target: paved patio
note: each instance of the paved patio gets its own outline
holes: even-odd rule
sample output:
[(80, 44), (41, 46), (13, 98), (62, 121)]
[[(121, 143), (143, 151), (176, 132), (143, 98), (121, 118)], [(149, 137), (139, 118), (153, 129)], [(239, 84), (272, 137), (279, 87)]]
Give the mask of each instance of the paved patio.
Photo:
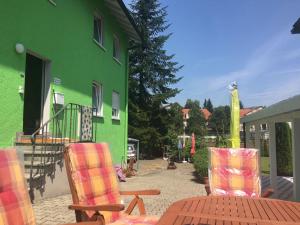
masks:
[[(124, 190), (157, 189), (161, 189), (161, 195), (157, 196), (148, 196), (143, 198), (146, 206), (147, 214), (156, 215), (161, 216), (168, 206), (175, 201), (185, 198), (197, 195), (206, 195), (206, 193), (203, 185), (198, 183), (193, 174), (194, 170), (192, 164), (177, 164), (178, 168), (175, 170), (166, 170), (167, 162), (162, 160), (150, 160), (141, 162), (138, 176), (128, 178), (126, 182), (121, 183), (121, 189)], [(63, 195), (55, 198), (45, 199), (34, 204), (34, 208), (38, 224), (56, 225), (75, 221), (74, 212), (67, 209), (67, 206), (72, 203), (71, 199), (71, 195)], [(131, 198), (123, 198), (125, 205), (128, 204)]]
[[(138, 175), (131, 178), (127, 178), (127, 181), (120, 184), (122, 190), (158, 189), (161, 189), (161, 195), (157, 196), (146, 196), (143, 198), (146, 206), (147, 214), (161, 216), (171, 203), (172, 203), (178, 200), (194, 196), (206, 195), (206, 193), (203, 185), (198, 182), (194, 175), (194, 169), (192, 164), (177, 164), (177, 170), (166, 170), (167, 162), (159, 159), (160, 160), (149, 160), (141, 161)], [(67, 206), (72, 203), (71, 196), (70, 194), (67, 195), (59, 196), (55, 198), (45, 199), (34, 204), (34, 208), (38, 225), (42, 224), (53, 225), (61, 224), (71, 222), (75, 222), (74, 212), (67, 209)], [(278, 190), (274, 197), (282, 199), (292, 199), (293, 188), (292, 178), (278, 177)], [(264, 190), (269, 186), (269, 177), (262, 177), (262, 186)], [(126, 206), (132, 198), (126, 196), (123, 200)]]

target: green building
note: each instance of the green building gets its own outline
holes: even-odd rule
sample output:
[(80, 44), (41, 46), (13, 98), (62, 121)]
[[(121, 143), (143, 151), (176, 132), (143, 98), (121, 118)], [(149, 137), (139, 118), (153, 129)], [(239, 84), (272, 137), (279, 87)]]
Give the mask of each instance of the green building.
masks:
[[(121, 0), (31, 0), (27, 1), (16, 0), (2, 1), (0, 11), (0, 148), (16, 146), (24, 163), (26, 177), (32, 193), (34, 189), (39, 189), (49, 197), (68, 191), (68, 186), (62, 161), (62, 152), (65, 144), (72, 142), (79, 142), (92, 141), (109, 143), (114, 163), (119, 164), (126, 156), (127, 143), (128, 67), (128, 51), (131, 45), (135, 45), (141, 42), (139, 33), (132, 18)], [(55, 177), (56, 182), (47, 181), (48, 177)], [(61, 168), (58, 173), (56, 168), (59, 164)]]
[[(126, 154), (127, 138), (127, 131), (128, 47), (131, 40), (139, 41), (139, 36), (136, 28), (122, 0), (80, 0), (76, 1), (66, 0), (32, 0), (27, 1), (13, 0), (2, 2), (0, 9), (0, 97), (0, 147), (14, 146), (16, 138), (22, 138), (22, 135), (30, 135), (55, 114), (53, 110), (56, 106), (61, 108), (69, 103), (75, 103), (82, 106), (94, 107), (93, 120), (93, 139), (98, 142), (103, 141), (110, 143), (113, 158), (116, 163), (121, 161), (121, 157)], [(79, 131), (81, 125), (76, 125)], [(52, 131), (49, 127), (49, 137)]]

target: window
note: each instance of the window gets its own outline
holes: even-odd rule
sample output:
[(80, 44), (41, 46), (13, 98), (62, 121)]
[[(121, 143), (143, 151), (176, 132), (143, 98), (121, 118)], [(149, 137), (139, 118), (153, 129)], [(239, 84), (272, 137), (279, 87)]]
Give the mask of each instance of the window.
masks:
[(118, 93), (114, 91), (113, 90), (112, 97), (112, 118), (115, 119), (119, 119), (120, 117), (120, 97), (119, 93)]
[(101, 45), (103, 45), (103, 22), (101, 17), (99, 16), (94, 16), (94, 40)]
[(93, 82), (92, 89), (92, 97), (93, 115), (96, 116), (103, 116), (103, 94), (102, 85), (98, 84), (97, 82)]
[(113, 57), (119, 61), (120, 61), (120, 43), (118, 37), (114, 36), (113, 45)]

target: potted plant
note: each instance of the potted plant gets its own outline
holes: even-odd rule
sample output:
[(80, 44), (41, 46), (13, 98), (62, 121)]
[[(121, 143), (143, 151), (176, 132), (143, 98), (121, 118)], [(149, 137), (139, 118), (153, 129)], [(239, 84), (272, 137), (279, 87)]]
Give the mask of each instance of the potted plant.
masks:
[(208, 183), (208, 150), (207, 148), (203, 148), (196, 152), (196, 153), (193, 158), (193, 162), (194, 166), (195, 169), (197, 174), (200, 178), (203, 183), (206, 184)]

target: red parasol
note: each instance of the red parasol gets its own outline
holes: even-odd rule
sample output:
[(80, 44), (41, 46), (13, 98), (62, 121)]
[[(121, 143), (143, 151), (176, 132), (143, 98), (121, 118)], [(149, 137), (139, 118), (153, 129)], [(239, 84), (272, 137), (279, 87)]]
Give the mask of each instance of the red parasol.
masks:
[(192, 134), (192, 144), (190, 153), (192, 157), (195, 153), (195, 136), (193, 132)]

